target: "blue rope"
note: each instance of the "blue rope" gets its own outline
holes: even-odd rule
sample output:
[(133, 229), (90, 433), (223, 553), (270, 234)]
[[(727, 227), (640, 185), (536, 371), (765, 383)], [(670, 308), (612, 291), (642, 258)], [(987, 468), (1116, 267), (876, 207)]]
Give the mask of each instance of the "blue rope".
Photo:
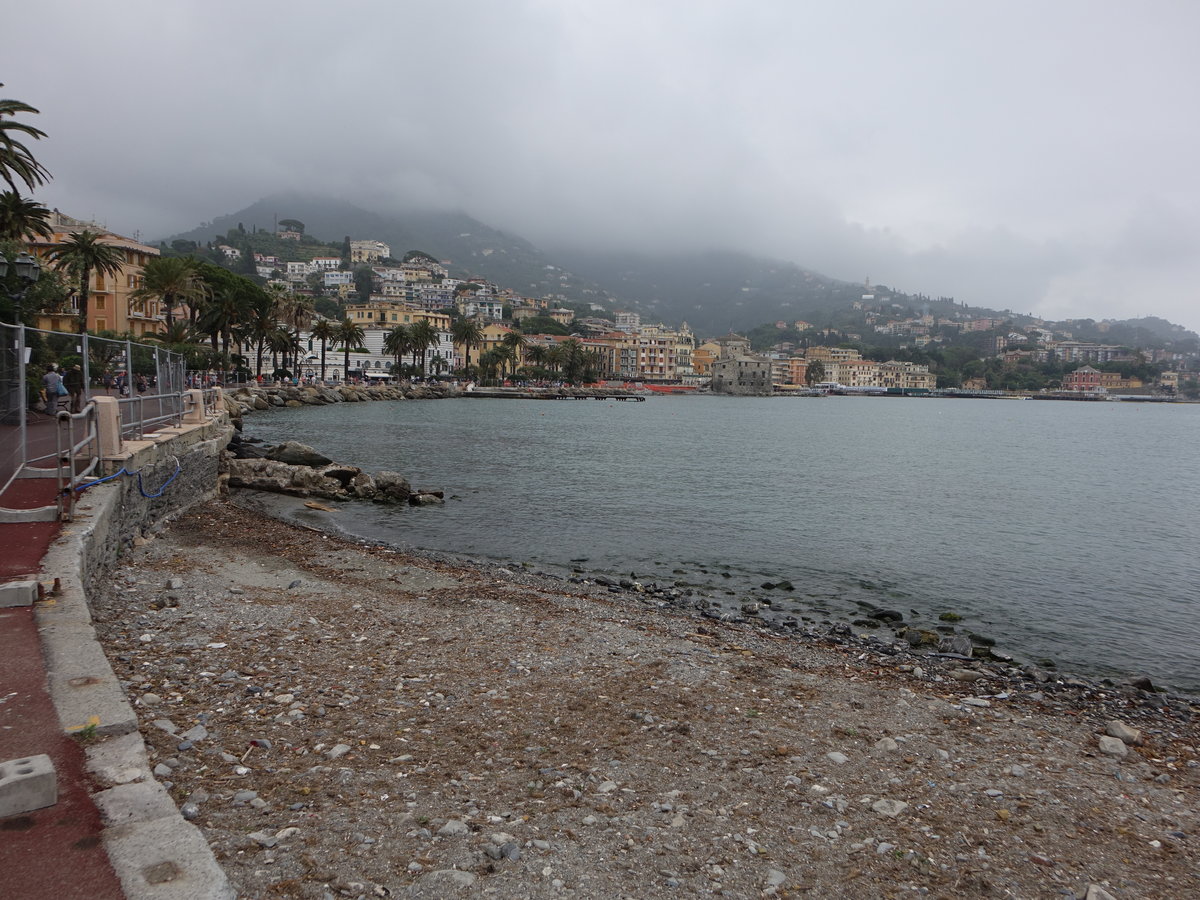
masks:
[(177, 459), (175, 472), (166, 480), (156, 493), (150, 494), (146, 493), (143, 485), (143, 481), (140, 469), (137, 475), (139, 490), (143, 497), (150, 499), (158, 498), (162, 496), (168, 486), (174, 481), (181, 471), (181, 467)]
[(86, 489), (115, 479), (122, 475), (135, 476), (137, 477), (139, 491), (144, 498), (155, 499), (163, 496), (168, 486), (179, 476), (182, 467), (176, 457), (176, 467), (174, 473), (165, 481), (155, 493), (146, 493), (141, 469), (130, 471), (124, 468), (109, 476), (76, 486), (75, 491), (80, 492)]
[(114, 479), (124, 474), (133, 474), (126, 471), (124, 468), (109, 476), (90, 482), (76, 486), (75, 491), (80, 492), (86, 489), (106, 482)]

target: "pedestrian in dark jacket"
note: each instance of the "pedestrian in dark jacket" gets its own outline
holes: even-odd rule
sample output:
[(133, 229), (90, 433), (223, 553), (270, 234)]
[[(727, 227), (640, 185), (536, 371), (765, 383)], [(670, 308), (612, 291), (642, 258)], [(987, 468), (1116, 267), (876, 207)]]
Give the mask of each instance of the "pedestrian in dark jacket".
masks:
[(81, 366), (77, 364), (68, 369), (63, 377), (63, 382), (70, 396), (70, 412), (75, 413), (81, 412), (84, 389), (84, 376)]

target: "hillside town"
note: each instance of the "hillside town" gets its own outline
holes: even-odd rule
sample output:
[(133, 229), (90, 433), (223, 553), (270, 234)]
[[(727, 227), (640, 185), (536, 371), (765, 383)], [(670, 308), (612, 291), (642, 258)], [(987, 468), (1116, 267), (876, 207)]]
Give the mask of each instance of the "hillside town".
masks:
[[(297, 219), (280, 219), (270, 237), (276, 253), (252, 250), (249, 241), (150, 245), (54, 210), (47, 212), (44, 229), (27, 234), (23, 246), (59, 284), (57, 292), (45, 283), (31, 321), (38, 329), (159, 340), (189, 352), (191, 365), (223, 380), (274, 379), (375, 382), (404, 379), (450, 378), (489, 383), (606, 382), (632, 386), (743, 395), (826, 392), (927, 394), (941, 388), (984, 393), (996, 387), (994, 375), (936, 372), (922, 356), (966, 338), (993, 373), (1056, 362), (1062, 374), (1050, 390), (1090, 396), (1129, 392), (1171, 397), (1195, 384), (1187, 369), (1196, 360), (1183, 353), (1078, 340), (1062, 323), (1015, 324), (1011, 318), (977, 317), (956, 309), (951, 316), (916, 313), (866, 281), (852, 309), (864, 332), (823, 328), (803, 320), (775, 322), (776, 337), (757, 328), (754, 340), (741, 334), (697, 336), (685, 321), (676, 326), (648, 320), (634, 310), (568, 302), (563, 295), (530, 297), (480, 276), (456, 277), (451, 262), (414, 249), (399, 255), (381, 239), (346, 239), (341, 246), (314, 241)], [(80, 273), (63, 265), (61, 249), (82, 233), (92, 234), (113, 251), (114, 262), (87, 272), (87, 296), (73, 280)], [(217, 268), (247, 282), (247, 290), (213, 282)], [(1153, 366), (1152, 380), (1131, 375), (1121, 368)], [(886, 340), (893, 356), (884, 359), (873, 342)]]

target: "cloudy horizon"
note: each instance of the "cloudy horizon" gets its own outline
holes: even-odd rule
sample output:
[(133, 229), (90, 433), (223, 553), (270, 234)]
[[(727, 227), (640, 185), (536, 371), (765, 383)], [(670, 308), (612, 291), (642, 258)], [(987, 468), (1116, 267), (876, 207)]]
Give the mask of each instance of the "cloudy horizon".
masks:
[(33, 195), (46, 205), (143, 237), (182, 232), (283, 190), (334, 195), (376, 211), (408, 206), (457, 210), (549, 249), (573, 244), (669, 251), (727, 248), (783, 259), (825, 274), (1052, 318), (1162, 316), (1200, 332), (1200, 306), (1192, 298), (1200, 271), (1200, 178), (1192, 158), (1200, 128), (1192, 111), (1200, 64), (1189, 46), (1200, 25), (1200, 6), (1175, 0), (1131, 4), (1066, 0), (1054, 4), (861, 1), (851, 4), (708, 0), (545, 0), (314, 4), (123, 0), (102, 4), (46, 0), (35, 13), (40, 40), (7, 42), (0, 91), (42, 111), (25, 119), (48, 133), (33, 149), (55, 178)]

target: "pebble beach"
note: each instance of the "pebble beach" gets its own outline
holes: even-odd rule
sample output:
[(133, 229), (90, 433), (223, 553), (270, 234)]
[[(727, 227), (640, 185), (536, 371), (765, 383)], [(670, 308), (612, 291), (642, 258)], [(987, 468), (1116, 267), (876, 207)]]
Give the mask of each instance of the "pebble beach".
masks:
[(1173, 898), (1200, 895), (1195, 797), (1200, 754), (1191, 701), (1127, 684), (1102, 684), (1050, 674), (1041, 681), (997, 662), (910, 654), (843, 632), (782, 635), (751, 623), (721, 622), (633, 590), (345, 540), (221, 500), (198, 506), (124, 557), (93, 597), (96, 629), (138, 714), (156, 775), (206, 837), (239, 896), (331, 897), (413, 896), (578, 897), (712, 896)]

